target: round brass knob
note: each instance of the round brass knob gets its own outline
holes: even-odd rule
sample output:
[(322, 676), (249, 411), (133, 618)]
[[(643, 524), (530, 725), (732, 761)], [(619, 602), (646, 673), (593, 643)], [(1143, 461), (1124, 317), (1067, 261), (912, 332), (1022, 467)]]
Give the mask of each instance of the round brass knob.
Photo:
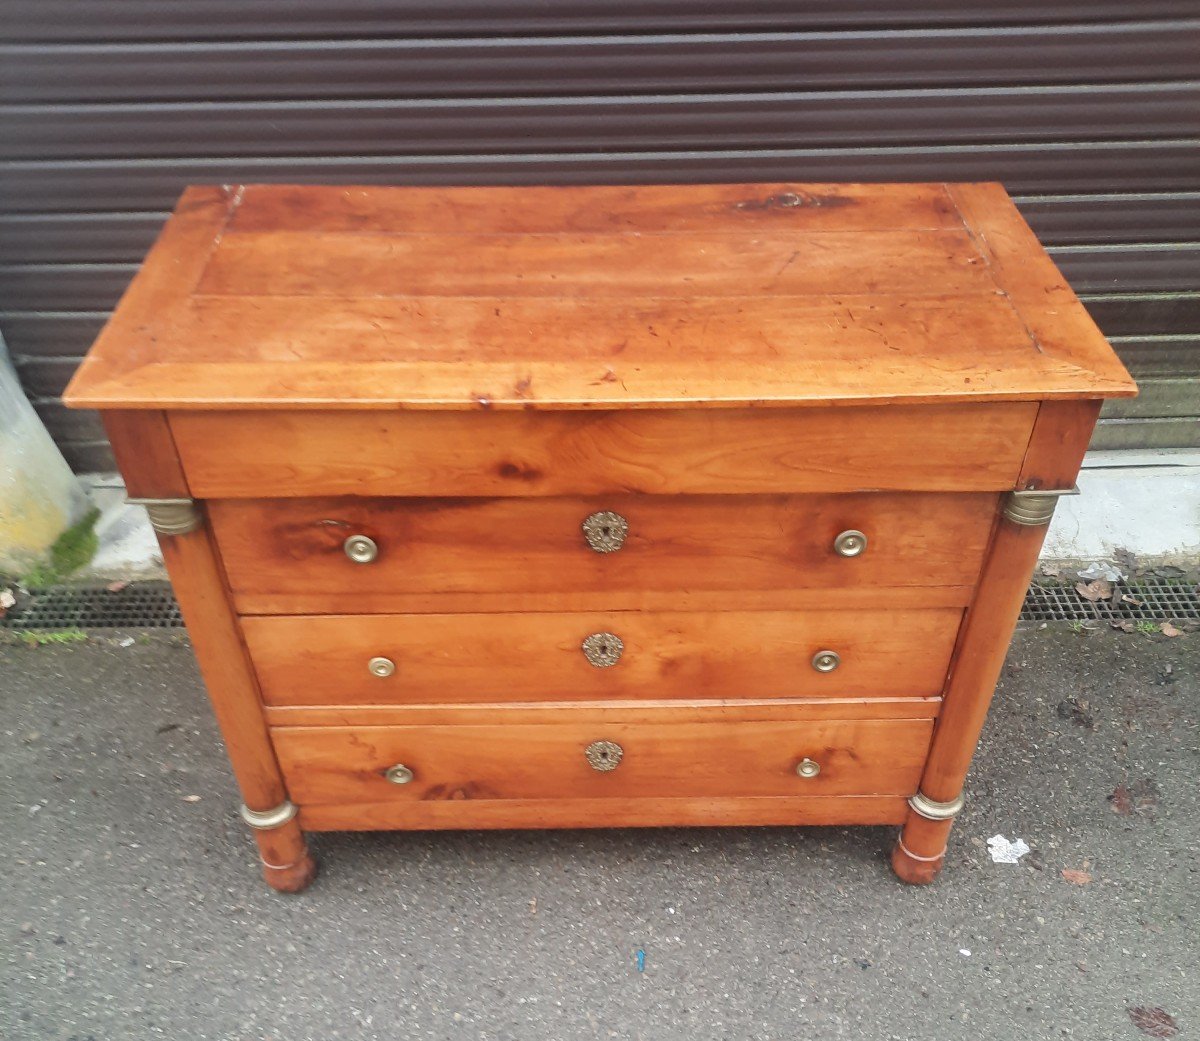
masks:
[(619, 514), (611, 511), (601, 511), (589, 515), (582, 523), (582, 529), (586, 540), (590, 548), (597, 553), (612, 553), (622, 548), (628, 533), (628, 521)]
[(834, 671), (840, 664), (841, 659), (837, 652), (830, 650), (820, 650), (812, 657), (812, 667), (817, 671), (823, 673), (828, 673)]
[(370, 658), (368, 665), (368, 669), (371, 674), (377, 677), (384, 678), (391, 676), (395, 671), (395, 663), (390, 658), (380, 656)]
[(591, 665), (598, 668), (605, 668), (613, 666), (620, 660), (624, 648), (623, 641), (613, 633), (605, 632), (599, 632), (590, 635), (583, 640), (581, 648), (585, 656)]
[(864, 553), (868, 545), (868, 537), (862, 532), (854, 529), (844, 531), (837, 535), (833, 544), (836, 553), (844, 557), (855, 557)]
[(414, 780), (414, 774), (413, 770), (400, 762), (387, 769), (384, 776), (388, 782), (399, 785), (407, 784)]
[(798, 762), (795, 768), (796, 774), (803, 778), (812, 778), (817, 776), (820, 772), (820, 764), (813, 760), (806, 757)]
[(616, 742), (601, 740), (589, 744), (585, 750), (585, 756), (590, 766), (598, 772), (608, 772), (616, 769), (623, 757), (623, 748)]
[(373, 562), (378, 554), (378, 547), (374, 540), (364, 535), (352, 535), (345, 540), (343, 546), (346, 556), (354, 562), (363, 564)]

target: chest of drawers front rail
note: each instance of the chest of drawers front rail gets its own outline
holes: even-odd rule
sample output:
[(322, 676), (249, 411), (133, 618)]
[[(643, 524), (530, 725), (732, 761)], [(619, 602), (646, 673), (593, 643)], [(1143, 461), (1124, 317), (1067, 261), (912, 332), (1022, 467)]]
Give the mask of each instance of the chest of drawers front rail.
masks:
[(998, 672), (1056, 495), (1071, 488), (1102, 398), (1134, 392), (1127, 376), (998, 186), (739, 186), (618, 189), (191, 189), (69, 391), (71, 404), (101, 409), (132, 497), (147, 500), (259, 845), (265, 878), (278, 889), (303, 889), (314, 873), (305, 830), (776, 824), (903, 824), (892, 862), (901, 879), (925, 883), (936, 875)]

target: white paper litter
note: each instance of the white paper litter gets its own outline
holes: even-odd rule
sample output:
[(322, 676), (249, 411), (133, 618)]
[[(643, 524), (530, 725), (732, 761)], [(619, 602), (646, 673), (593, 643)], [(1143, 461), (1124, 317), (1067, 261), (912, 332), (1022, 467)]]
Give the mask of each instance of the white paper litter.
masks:
[(1004, 835), (998, 834), (986, 840), (993, 863), (1017, 864), (1021, 857), (1030, 852), (1030, 848), (1024, 840), (1019, 838), (1009, 841)]
[(1102, 579), (1112, 583), (1122, 581), (1125, 576), (1114, 566), (1107, 562), (1093, 562), (1085, 569), (1077, 572), (1078, 576), (1087, 581)]

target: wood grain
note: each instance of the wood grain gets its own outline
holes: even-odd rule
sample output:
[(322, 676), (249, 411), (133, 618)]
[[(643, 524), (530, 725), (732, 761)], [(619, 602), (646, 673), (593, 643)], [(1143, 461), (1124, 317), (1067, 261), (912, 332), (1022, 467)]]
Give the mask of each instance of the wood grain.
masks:
[(1037, 408), (1032, 403), (845, 409), (514, 413), (413, 412), (390, 415), (367, 412), (172, 412), (171, 427), (193, 493), (204, 498), (298, 497), (307, 495), (480, 496), (594, 495), (625, 492), (657, 494), (847, 492), (874, 490), (937, 491), (990, 491), (1014, 487)]
[(155, 361), (92, 389), (111, 405), (175, 405), (180, 408), (247, 407), (474, 409), (483, 398), (495, 409), (582, 409), (680, 407), (691, 401), (706, 408), (838, 403), (926, 402), (1076, 396), (1087, 391), (1075, 368), (1052, 363), (1037, 352), (1017, 314), (1002, 296), (949, 297), (933, 282), (925, 295), (885, 296), (689, 297), (684, 308), (677, 299), (656, 297), (405, 297), (401, 298), (191, 297), (174, 309), (171, 333), (159, 336)]
[[(596, 590), (567, 593), (521, 592), (463, 593), (430, 591), (411, 593), (399, 591), (357, 592), (352, 581), (330, 591), (248, 592), (233, 595), (236, 608), (243, 615), (447, 613), (625, 611), (823, 610), (840, 611), (870, 610), (884, 601), (896, 609), (965, 608), (973, 597), (974, 585), (850, 587), (753, 589), (628, 590)], [(959, 581), (973, 581), (976, 575), (963, 573)]]
[[(701, 591), (739, 593), (786, 589), (807, 590), (830, 607), (829, 592), (853, 589), (876, 594), (881, 590), (972, 583), (979, 571), (996, 507), (996, 494), (867, 493), (842, 495), (664, 496), (616, 495), (590, 498), (404, 499), (369, 498), (212, 500), (208, 510), (236, 600), (243, 610), (269, 596), (275, 613), (352, 613), (377, 610), (435, 610), (438, 597), (459, 597), (453, 610), (473, 610), (471, 594), (498, 594), (502, 610), (521, 610), (506, 594), (589, 597), (600, 606), (618, 610), (633, 597), (655, 591), (693, 595)], [(613, 553), (590, 550), (581, 527), (586, 517), (603, 510), (619, 513), (630, 526), (623, 546)], [(374, 539), (380, 555), (368, 566), (347, 558), (342, 543), (353, 533)], [(869, 538), (866, 551), (854, 559), (839, 556), (833, 546), (839, 532), (861, 530)], [(898, 603), (889, 596), (888, 604), (922, 606), (922, 598)], [(718, 597), (712, 607), (734, 606)], [(681, 606), (666, 596), (664, 607)]]
[(907, 810), (906, 800), (900, 796), (782, 797), (625, 798), (419, 801), (326, 804), (301, 807), (299, 819), (306, 831), (487, 829), (512, 829), (743, 826), (816, 826), (900, 824)]
[[(244, 803), (253, 810), (268, 811), (287, 800), (288, 794), (263, 714), (256, 678), (232, 610), (224, 575), (207, 525), (185, 534), (159, 536), (159, 544)], [(110, 415), (118, 456), (130, 489), (149, 497), (181, 497), (187, 492), (162, 413), (148, 412)], [(277, 828), (254, 832), (266, 882), (280, 891), (300, 891), (311, 881), (316, 869), (296, 819)]]
[[(975, 598), (968, 610), (946, 690), (945, 700), (921, 783), (921, 791), (932, 800), (948, 803), (960, 794), (978, 742), (1048, 525), (1025, 526), (1003, 518), (998, 522)], [(1040, 412), (1023, 468), (1023, 483), (1035, 488), (1067, 488), (1073, 485), (1095, 417), (1095, 409), (1071, 403), (1046, 403)], [(892, 860), (898, 876), (915, 884), (928, 884), (939, 874), (943, 861), (951, 821), (928, 821), (911, 810)]]
[(134, 498), (189, 498), (190, 494), (173, 440), (165, 413), (160, 411), (109, 410), (102, 414), (104, 429), (109, 438), (115, 459), (124, 479), (127, 495)]
[(185, 188), (169, 221), (118, 304), (118, 308), (97, 339), (62, 396), (66, 406), (86, 409), (95, 398), (93, 388), (154, 362), (159, 349), (168, 339), (164, 328), (174, 319), (173, 308), (186, 298), (207, 263), (212, 250), (236, 202), (237, 192), (215, 186)]
[(355, 298), (447, 296), (460, 297), (655, 297), (666, 298), (866, 294), (883, 296), (924, 292), (932, 283), (948, 294), (989, 294), (995, 287), (966, 230), (765, 231), (749, 236), (697, 231), (687, 235), (659, 235), (646, 242), (641, 236), (579, 233), (526, 236), (467, 234), (380, 235), (323, 231), (246, 233), (223, 237), (196, 288), (197, 295), (264, 297)]
[[(328, 705), (636, 699), (770, 697), (932, 696), (941, 692), (962, 614), (954, 609), (901, 612), (878, 610), (869, 613), (737, 612), (542, 614), (482, 614), (250, 617), (241, 621), (266, 703), (276, 705)], [(580, 646), (591, 634), (613, 634), (624, 644), (618, 662), (606, 668), (591, 665)], [(836, 651), (842, 662), (832, 673), (819, 673), (810, 665), (814, 654), (825, 649)], [(370, 673), (367, 663), (376, 656), (394, 662), (394, 674), (381, 678)]]
[(70, 387), (69, 404), (102, 408), (434, 409), (640, 409), (1100, 398), (1133, 394), (1133, 384), (998, 185), (729, 185), (622, 188), (311, 188), (267, 186), (188, 190), (133, 287)]
[(1087, 373), (1099, 397), (1132, 397), (1138, 391), (1132, 378), (1001, 185), (997, 184), (948, 185), (949, 191), (993, 277), (1023, 321), (1040, 353)]
[[(594, 799), (867, 795), (908, 795), (916, 788), (933, 724), (927, 720), (829, 721), (803, 723), (705, 723), (685, 713), (664, 724), (581, 723), (540, 726), (377, 727), (373, 728), (273, 728), (272, 735), (292, 793), (302, 806), (359, 802), (492, 801), (536, 799)], [(590, 743), (602, 740), (619, 743), (624, 753), (619, 765), (608, 773), (592, 769), (583, 753)], [(397, 786), (384, 779), (386, 769), (401, 762), (415, 773), (412, 783)], [(799, 777), (794, 768), (806, 756), (821, 764), (819, 776)]]
[(401, 725), (536, 724), (572, 721), (602, 724), (612, 721), (627, 723), (660, 723), (677, 717), (682, 709), (703, 713), (705, 719), (715, 722), (914, 719), (935, 719), (941, 706), (941, 697), (895, 697), (873, 696), (861, 698), (754, 699), (750, 698), (699, 701), (638, 699), (634, 701), (508, 703), (372, 705), (266, 706), (263, 714), (272, 727), (372, 727)]
[[(101, 408), (130, 491), (140, 497), (195, 497), (208, 525), (161, 543), (241, 791), (254, 810), (296, 800), (301, 817), (256, 835), (267, 880), (278, 889), (302, 889), (315, 871), (301, 829), (904, 823), (892, 864), (906, 881), (929, 882), (941, 868), (950, 822), (925, 820), (905, 805), (914, 791), (944, 802), (960, 793), (1045, 528), (1017, 527), (997, 509), (1010, 489), (1066, 488), (1073, 482), (1102, 398), (1134, 394), (1132, 381), (999, 185), (772, 185), (513, 189), (254, 186), (189, 189), (67, 392), (68, 405)], [(627, 544), (603, 556), (586, 547), (582, 519), (608, 509), (628, 519)], [(620, 660), (606, 669), (589, 664), (581, 643), (601, 632), (624, 641)], [(589, 766), (584, 750), (595, 741), (619, 742), (623, 755), (611, 772)], [(838, 532), (866, 531), (868, 552), (847, 560), (832, 550)], [(378, 559), (357, 565), (342, 550), (351, 533), (375, 539)], [(810, 663), (819, 649), (840, 654), (837, 671), (818, 674)], [(409, 785), (384, 779), (396, 762), (415, 771)], [(372, 675), (371, 657), (394, 661), (393, 675)], [(821, 764), (815, 778), (797, 775), (802, 758)]]
[(1060, 490), (1073, 488), (1097, 421), (1101, 403), (1097, 401), (1046, 402), (1041, 405), (1018, 483), (1018, 488)]
[(401, 190), (364, 186), (249, 185), (228, 234), (277, 231), (415, 235), (429, 233), (538, 234), (572, 232), (674, 232), (703, 231), (750, 232), (801, 227), (846, 230), (914, 229), (958, 229), (962, 224), (943, 184), (897, 184), (882, 192), (878, 185), (766, 183), (671, 186), (412, 187)]
[[(925, 778), (925, 793), (936, 800), (952, 799), (961, 791), (986, 715), (1048, 526), (1023, 526), (1004, 519), (998, 524), (975, 598), (968, 612), (946, 696), (946, 706)], [(1070, 487), (1074, 484), (1095, 418), (1095, 410), (1068, 403), (1046, 403), (1042, 408), (1022, 474), (1033, 488)]]
[(254, 809), (267, 810), (279, 804), (288, 796), (275, 763), (263, 718), (256, 680), (235, 622), (230, 613), (218, 569), (204, 530), (187, 534), (161, 537), (160, 546), (227, 749), (246, 803)]

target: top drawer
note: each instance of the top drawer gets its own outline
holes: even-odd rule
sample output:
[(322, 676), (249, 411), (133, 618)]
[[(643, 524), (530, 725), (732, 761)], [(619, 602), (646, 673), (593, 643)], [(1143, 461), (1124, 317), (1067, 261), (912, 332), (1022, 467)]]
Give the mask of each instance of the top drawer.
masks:
[(173, 412), (169, 420), (192, 496), (200, 498), (242, 498), (352, 495), (457, 497), (586, 495), (628, 492), (660, 494), (887, 491), (1002, 491), (1015, 486), (1038, 405), (1032, 402), (928, 406), (612, 411), (490, 412), (483, 392), (478, 413), (381, 411)]

